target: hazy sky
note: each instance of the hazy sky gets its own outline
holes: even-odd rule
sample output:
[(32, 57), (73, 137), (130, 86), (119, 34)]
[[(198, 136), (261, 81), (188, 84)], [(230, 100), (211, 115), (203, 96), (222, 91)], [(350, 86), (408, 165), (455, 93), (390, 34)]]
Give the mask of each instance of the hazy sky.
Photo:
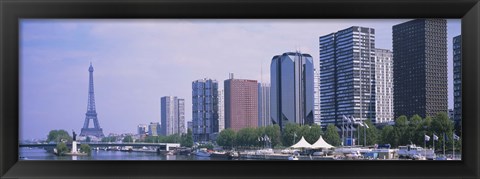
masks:
[[(228, 79), (228, 72), (234, 72), (235, 78), (252, 79), (269, 83), (269, 69), (271, 57), (287, 52), (298, 50), (312, 55), (317, 69), (319, 61), (319, 37), (352, 26), (372, 27), (376, 30), (376, 48), (392, 49), (392, 26), (407, 21), (406, 19), (394, 20), (250, 20), (195, 20), (181, 19), (159, 20), (55, 20), (25, 19), (20, 21), (21, 34), (20, 57), (20, 139), (45, 138), (51, 129), (75, 130), (79, 134), (83, 125), (87, 108), (88, 86), (88, 63), (92, 62), (95, 70), (94, 75), (96, 107), (99, 121), (105, 135), (112, 133), (135, 133), (137, 125), (160, 121), (160, 97), (172, 95), (185, 99), (186, 122), (191, 120), (191, 83), (195, 80), (205, 78), (217, 79), (219, 87), (223, 89), (223, 80)], [(460, 20), (448, 20), (448, 58), (449, 108), (453, 108), (452, 57), (452, 38), (460, 34)]]

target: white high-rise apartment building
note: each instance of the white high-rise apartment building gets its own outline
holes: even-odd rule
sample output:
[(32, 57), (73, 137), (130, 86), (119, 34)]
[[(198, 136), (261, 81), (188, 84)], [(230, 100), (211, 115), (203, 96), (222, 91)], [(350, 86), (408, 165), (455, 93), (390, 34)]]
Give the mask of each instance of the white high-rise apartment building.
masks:
[(179, 134), (186, 133), (185, 126), (185, 108), (184, 99), (180, 99), (175, 96), (166, 96), (161, 98), (161, 134), (166, 136), (174, 134)]
[(218, 96), (219, 101), (218, 105), (219, 109), (219, 114), (218, 112), (219, 118), (219, 132), (221, 132), (225, 127), (225, 116), (224, 109), (225, 111), (224, 96), (224, 91), (223, 89), (219, 91), (219, 98)]
[(375, 49), (375, 71), (376, 93), (376, 118), (372, 121), (375, 123), (384, 123), (393, 121), (394, 116), (393, 105), (393, 55), (392, 51), (384, 49)]
[(321, 120), (320, 103), (320, 72), (318, 69), (314, 69), (314, 123), (318, 125), (321, 125)]

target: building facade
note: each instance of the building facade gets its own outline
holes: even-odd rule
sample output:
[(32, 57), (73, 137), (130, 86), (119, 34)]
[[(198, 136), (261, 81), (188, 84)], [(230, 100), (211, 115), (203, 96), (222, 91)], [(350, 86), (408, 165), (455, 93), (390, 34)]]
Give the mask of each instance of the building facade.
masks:
[(225, 128), (228, 128), (237, 131), (243, 128), (250, 127), (258, 127), (258, 91), (257, 80), (239, 79), (234, 79), (232, 74), (230, 74), (230, 78), (224, 81), (225, 103)]
[(258, 83), (258, 125), (259, 127), (263, 127), (268, 126), (272, 124), (270, 117), (270, 84), (264, 83)]
[(271, 72), (270, 105), (271, 112), (270, 113), (273, 124), (278, 124), (282, 131), (286, 123), (296, 123), (301, 125), (306, 124), (314, 124), (314, 69), (313, 60), (311, 55), (298, 52), (288, 52), (281, 55), (274, 56), (271, 63), (270, 72)]
[(192, 82), (192, 123), (193, 135), (194, 141), (209, 141), (211, 137), (214, 133), (218, 133), (218, 128), (219, 124), (218, 117), (219, 119), (218, 110), (218, 83), (216, 80), (208, 79), (200, 79)]
[(445, 19), (417, 19), (393, 26), (393, 57), (394, 61), (393, 65), (394, 73), (394, 110), (395, 118), (404, 115), (410, 117), (418, 113), (421, 117), (434, 116), (440, 112), (448, 113), (447, 58), (447, 23)]
[(176, 134), (181, 134), (186, 133), (185, 126), (185, 100), (183, 99), (178, 98), (175, 96), (165, 96), (161, 98), (161, 134), (165, 136)]
[(454, 92), (454, 116), (453, 118), (456, 124), (461, 124), (462, 118), (462, 56), (461, 49), (462, 45), (461, 44), (462, 40), (461, 39), (461, 35), (460, 35), (453, 38), (453, 70)]
[(161, 135), (161, 127), (160, 123), (156, 122), (151, 122), (148, 127), (148, 135), (151, 136), (159, 136), (160, 133)]
[(375, 49), (375, 75), (376, 97), (376, 105), (375, 103), (376, 111), (376, 118), (372, 122), (376, 124), (379, 123), (386, 123), (390, 122), (394, 120), (393, 101), (393, 55), (392, 51), (385, 49)]
[(146, 124), (141, 124), (137, 126), (137, 135), (142, 136), (142, 135), (146, 135), (148, 130), (148, 129)]
[(314, 123), (318, 125), (321, 125), (321, 120), (320, 103), (320, 73), (319, 69), (314, 69)]
[(225, 114), (224, 110), (225, 108), (224, 95), (224, 91), (223, 89), (219, 91), (219, 104), (218, 102), (219, 110), (219, 132), (221, 132), (224, 128), (225, 130)]
[(375, 119), (375, 94), (375, 31), (373, 28), (353, 26), (324, 36), (319, 37), (320, 51), (320, 92), (321, 124), (325, 128), (328, 124), (341, 125), (344, 121), (343, 116), (352, 117), (362, 120)]

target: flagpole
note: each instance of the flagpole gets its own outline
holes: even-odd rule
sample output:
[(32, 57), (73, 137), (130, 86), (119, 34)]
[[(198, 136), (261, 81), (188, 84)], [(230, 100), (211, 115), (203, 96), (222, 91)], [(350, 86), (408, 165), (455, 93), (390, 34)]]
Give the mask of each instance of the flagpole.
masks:
[(427, 136), (425, 132), (424, 137), (424, 155), (426, 158), (426, 138), (425, 137)]
[(446, 159), (445, 148), (446, 134), (444, 133), (443, 147), (443, 154)]
[(452, 143), (452, 151), (453, 155), (452, 158), (454, 161), (455, 156), (455, 152), (454, 143), (455, 139), (455, 135), (454, 131), (455, 133), (455, 129), (452, 133), (453, 133), (452, 140), (453, 138)]

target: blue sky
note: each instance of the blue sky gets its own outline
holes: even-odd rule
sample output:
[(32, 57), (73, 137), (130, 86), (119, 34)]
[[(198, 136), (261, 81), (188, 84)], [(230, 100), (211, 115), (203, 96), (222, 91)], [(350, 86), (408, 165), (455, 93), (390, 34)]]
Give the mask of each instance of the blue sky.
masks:
[[(317, 68), (319, 57), (318, 37), (352, 26), (372, 27), (376, 30), (376, 48), (391, 49), (391, 29), (393, 25), (408, 21), (408, 19), (342, 20), (338, 19), (326, 20), (206, 20), (177, 19), (149, 20), (85, 20), (23, 19), (20, 23), (20, 64), (21, 68), (20, 75), (20, 139), (45, 138), (51, 129), (60, 129), (80, 131), (83, 125), (87, 106), (88, 88), (88, 69), (90, 61), (95, 69), (94, 76), (96, 105), (99, 122), (106, 135), (110, 133), (135, 133), (137, 125), (160, 121), (160, 97), (170, 95), (184, 98), (186, 103), (186, 120), (191, 121), (191, 82), (198, 79), (208, 78), (217, 79), (223, 89), (223, 80), (227, 79), (230, 72), (235, 73), (235, 78), (254, 79), (268, 83), (270, 59), (275, 55), (297, 50), (311, 54)], [(453, 108), (452, 60), (452, 38), (460, 33), (460, 20), (448, 20), (449, 108)]]

